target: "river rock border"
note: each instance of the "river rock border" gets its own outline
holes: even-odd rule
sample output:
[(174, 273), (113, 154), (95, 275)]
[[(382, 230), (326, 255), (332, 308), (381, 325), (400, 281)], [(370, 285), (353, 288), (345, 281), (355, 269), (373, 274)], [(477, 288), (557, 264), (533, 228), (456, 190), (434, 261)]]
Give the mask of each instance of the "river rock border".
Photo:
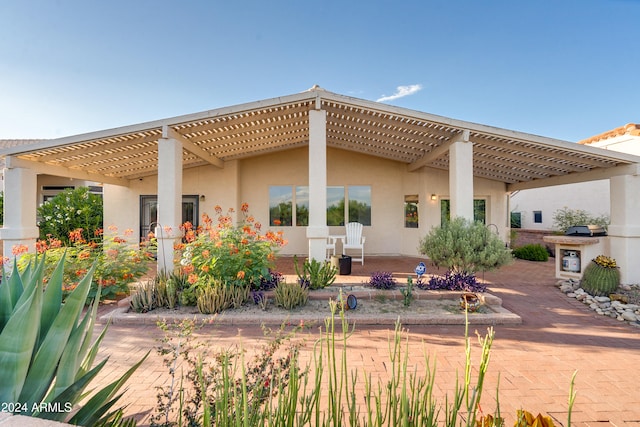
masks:
[[(566, 296), (577, 300), (588, 306), (594, 311), (600, 315), (607, 316), (640, 328), (640, 305), (624, 302), (604, 296), (592, 296), (580, 287), (580, 281), (572, 279), (560, 280), (557, 285)], [(640, 290), (640, 285), (621, 285), (621, 289), (626, 290), (630, 290), (634, 287)]]

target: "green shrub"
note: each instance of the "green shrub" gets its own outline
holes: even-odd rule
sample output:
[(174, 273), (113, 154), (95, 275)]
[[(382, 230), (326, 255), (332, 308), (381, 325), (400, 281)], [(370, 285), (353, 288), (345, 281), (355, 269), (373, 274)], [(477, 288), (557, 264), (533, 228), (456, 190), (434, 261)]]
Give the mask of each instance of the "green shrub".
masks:
[(538, 244), (529, 244), (524, 246), (513, 249), (513, 253), (514, 257), (525, 260), (534, 261), (539, 261), (544, 262), (548, 261), (549, 255), (547, 250), (542, 245)]
[(88, 242), (102, 240), (97, 237), (95, 232), (103, 228), (103, 200), (101, 196), (91, 193), (88, 187), (80, 187), (75, 189), (67, 189), (41, 205), (37, 210), (39, 220), (38, 224), (40, 231), (40, 239), (46, 239), (51, 237), (61, 240), (65, 246), (70, 244), (70, 232), (80, 229), (83, 239)]
[[(98, 391), (84, 392), (105, 365), (106, 359), (92, 367), (101, 342), (106, 332), (106, 328), (91, 345), (97, 313), (98, 297), (94, 298), (93, 305), (83, 314), (95, 267), (91, 268), (62, 304), (64, 258), (60, 261), (50, 277), (44, 275), (45, 261), (42, 256), (38, 261), (29, 265), (20, 273), (16, 266), (8, 278), (4, 273), (0, 287), (0, 402), (20, 402), (15, 412), (24, 415), (81, 425), (93, 425), (101, 421), (109, 421), (114, 415), (112, 408), (120, 397), (119, 390), (144, 360), (146, 356), (118, 379)], [(39, 410), (41, 403), (44, 408), (59, 407), (61, 411)], [(48, 284), (44, 290), (45, 277)]]
[(501, 239), (480, 222), (472, 222), (462, 218), (454, 218), (453, 220), (445, 222), (442, 226), (434, 228), (420, 242), (419, 250), (421, 254), (426, 254), (436, 266), (443, 266), (455, 272), (472, 273), (479, 271), (488, 271), (498, 268), (511, 262), (513, 258), (509, 250)]

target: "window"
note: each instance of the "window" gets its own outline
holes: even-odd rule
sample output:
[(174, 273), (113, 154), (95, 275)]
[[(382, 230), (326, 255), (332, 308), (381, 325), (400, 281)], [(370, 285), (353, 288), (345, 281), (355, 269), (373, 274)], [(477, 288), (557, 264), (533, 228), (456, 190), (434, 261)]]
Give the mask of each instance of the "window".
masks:
[(271, 226), (292, 226), (292, 216), (293, 194), (292, 186), (269, 186), (269, 222)]
[(348, 222), (358, 222), (369, 227), (371, 224), (371, 186), (349, 186), (348, 189), (349, 209), (348, 216)]
[[(326, 213), (328, 226), (344, 226), (346, 222), (359, 222), (365, 225), (371, 225), (371, 186), (349, 186), (346, 193), (344, 186), (327, 186), (327, 208)], [(309, 226), (309, 186), (269, 186), (269, 222), (271, 226)]]
[(404, 208), (404, 223), (405, 228), (418, 228), (418, 194), (414, 195), (405, 195)]
[[(349, 186), (345, 197), (345, 186), (329, 186), (327, 189), (327, 226), (344, 226), (346, 222), (358, 222), (367, 226), (371, 226), (371, 186)], [(347, 197), (348, 199), (348, 211), (345, 209)]]
[[(486, 199), (474, 199), (474, 221), (478, 221), (484, 224), (486, 223)], [(450, 220), (450, 199), (441, 199), (441, 224)]]
[(47, 202), (65, 190), (70, 189), (74, 189), (74, 186), (42, 186), (42, 203)]
[(329, 186), (327, 189), (327, 226), (344, 226), (345, 224), (344, 217), (345, 219), (345, 191), (343, 186)]
[(540, 211), (533, 211), (534, 221), (534, 223), (542, 223), (542, 212)]
[(511, 224), (511, 228), (521, 228), (521, 212), (511, 212), (510, 219)]
[(295, 194), (295, 210), (296, 226), (308, 226), (309, 216), (309, 186), (297, 186)]
[(482, 224), (486, 224), (486, 200), (484, 199), (474, 199), (474, 221), (478, 221), (484, 223)]

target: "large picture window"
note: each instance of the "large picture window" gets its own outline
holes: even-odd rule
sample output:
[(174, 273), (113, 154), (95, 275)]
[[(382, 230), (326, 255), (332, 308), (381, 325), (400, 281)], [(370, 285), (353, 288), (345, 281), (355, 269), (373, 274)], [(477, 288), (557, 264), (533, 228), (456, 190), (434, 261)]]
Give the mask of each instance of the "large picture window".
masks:
[(371, 226), (371, 186), (348, 186), (348, 193), (349, 206), (348, 219), (349, 222), (358, 222), (364, 225)]
[(345, 226), (345, 190), (343, 186), (329, 186), (327, 189), (327, 226)]
[[(366, 226), (371, 226), (371, 186), (327, 186), (327, 226), (344, 226), (346, 222), (358, 222)], [(269, 186), (269, 225), (274, 226), (309, 226), (309, 186)]]
[(295, 194), (295, 216), (296, 226), (308, 226), (309, 220), (309, 186), (297, 186)]
[(269, 186), (269, 224), (272, 226), (292, 226), (293, 187), (292, 186)]
[[(474, 221), (479, 221), (486, 225), (486, 199), (474, 199)], [(450, 220), (450, 199), (441, 199), (441, 224)]]

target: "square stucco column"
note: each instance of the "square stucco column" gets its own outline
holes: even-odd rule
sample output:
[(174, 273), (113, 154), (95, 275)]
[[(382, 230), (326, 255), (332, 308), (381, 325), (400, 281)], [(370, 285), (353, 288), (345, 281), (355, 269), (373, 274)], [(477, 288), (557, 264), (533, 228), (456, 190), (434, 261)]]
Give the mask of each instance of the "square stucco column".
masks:
[(158, 223), (155, 234), (158, 242), (158, 272), (172, 272), (174, 268), (174, 244), (182, 238), (180, 227), (182, 219), (182, 157), (183, 147), (179, 141), (169, 138), (161, 138), (158, 143)]
[(306, 232), (309, 243), (309, 258), (321, 261), (326, 258), (326, 244), (328, 233), (328, 228), (326, 224), (326, 191), (327, 186), (326, 141), (326, 111), (320, 110), (309, 110), (309, 117), (309, 224)]
[(4, 224), (0, 231), (0, 237), (3, 241), (4, 256), (12, 259), (12, 250), (15, 246), (26, 245), (30, 252), (35, 251), (35, 243), (39, 235), (36, 219), (37, 201), (37, 174), (34, 170), (23, 168), (5, 168), (3, 172), (4, 176)]
[(473, 146), (467, 137), (452, 143), (449, 149), (449, 181), (450, 203), (450, 210), (451, 218), (457, 217), (461, 217), (474, 221), (473, 202), (474, 191), (473, 186)]
[(640, 252), (640, 197), (640, 176), (624, 175), (610, 178), (611, 223), (608, 228), (608, 234), (611, 256), (616, 259), (620, 269), (622, 283), (640, 283), (640, 264), (637, 257)]

